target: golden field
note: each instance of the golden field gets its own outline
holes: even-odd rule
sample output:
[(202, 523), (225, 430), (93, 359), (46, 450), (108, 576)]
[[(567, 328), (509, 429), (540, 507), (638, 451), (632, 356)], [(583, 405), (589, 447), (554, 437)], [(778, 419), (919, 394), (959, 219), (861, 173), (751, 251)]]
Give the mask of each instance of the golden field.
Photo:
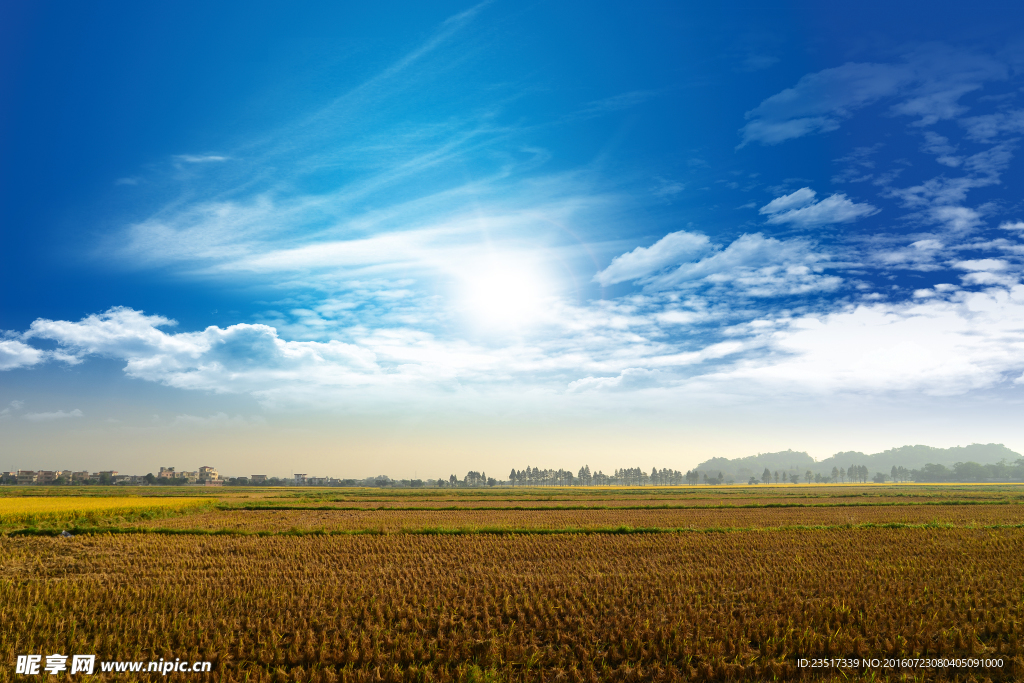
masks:
[(430, 530), (459, 531), (502, 530), (610, 530), (625, 527), (636, 529), (731, 529), (878, 524), (932, 524), (964, 526), (1024, 525), (1024, 505), (997, 505), (943, 506), (923, 505), (767, 507), (696, 509), (585, 509), (579, 510), (536, 509), (378, 510), (283, 509), (238, 510), (222, 509), (168, 519), (142, 522), (140, 526), (179, 529), (266, 531), (307, 530), (396, 532)]
[(1002, 659), (1002, 668), (979, 671), (942, 669), (844, 670), (844, 680), (1019, 680), (1024, 673), (1022, 657), (1024, 532), (1018, 530), (861, 528), (852, 530), (752, 531), (721, 534), (533, 535), (247, 536), (84, 535), (72, 539), (10, 537), (0, 540), (0, 641), (6, 661), (23, 652), (90, 652), (101, 658), (151, 660), (177, 657), (215, 662), (211, 675), (171, 675), (170, 680), (273, 681), (565, 681), (797, 680), (838, 678), (834, 672), (798, 668), (800, 657), (976, 656)]
[[(74, 538), (55, 536), (58, 527), (9, 522), (0, 538), (0, 651), (11, 666), (0, 668), (0, 681), (12, 679), (17, 654), (84, 653), (111, 660), (189, 659), (214, 662), (210, 674), (132, 674), (131, 680), (210, 681), (503, 681), (1024, 680), (1024, 486), (953, 487), (896, 486), (452, 491), (226, 489), (190, 498), (170, 498), (176, 489), (120, 491), (121, 497), (60, 496), (51, 489), (42, 497), (0, 496), (0, 511), (71, 516)], [(800, 659), (846, 657), (894, 661), (893, 667), (801, 668)], [(907, 666), (912, 657), (965, 657), (999, 661), (997, 668)]]
[(203, 506), (204, 501), (186, 498), (110, 497), (24, 497), (0, 497), (0, 525), (33, 525), (39, 523), (56, 523), (107, 519), (128, 516), (135, 516), (150, 512), (182, 511)]

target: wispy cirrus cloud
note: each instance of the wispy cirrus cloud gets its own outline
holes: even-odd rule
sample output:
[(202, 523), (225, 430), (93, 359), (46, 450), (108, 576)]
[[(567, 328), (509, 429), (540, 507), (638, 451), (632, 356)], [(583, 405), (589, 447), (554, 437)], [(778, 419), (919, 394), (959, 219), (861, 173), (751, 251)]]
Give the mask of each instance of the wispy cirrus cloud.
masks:
[(52, 412), (28, 413), (23, 415), (22, 419), (32, 422), (49, 422), (80, 418), (84, 417), (84, 413), (79, 409), (74, 409), (70, 411), (59, 410)]
[(768, 98), (745, 115), (748, 121), (741, 130), (741, 147), (753, 142), (772, 145), (803, 136), (834, 131), (857, 111), (884, 99), (895, 100), (889, 109), (893, 114), (918, 117), (917, 124), (928, 125), (962, 115), (967, 109), (958, 102), (963, 95), (981, 88), (986, 82), (1006, 79), (1009, 72), (1007, 65), (991, 57), (932, 45), (907, 54), (902, 61), (893, 63), (849, 63), (804, 76), (794, 86)]
[(182, 154), (173, 156), (172, 159), (177, 162), (193, 164), (215, 163), (228, 161), (230, 157), (221, 155), (211, 154), (196, 155), (194, 154)]

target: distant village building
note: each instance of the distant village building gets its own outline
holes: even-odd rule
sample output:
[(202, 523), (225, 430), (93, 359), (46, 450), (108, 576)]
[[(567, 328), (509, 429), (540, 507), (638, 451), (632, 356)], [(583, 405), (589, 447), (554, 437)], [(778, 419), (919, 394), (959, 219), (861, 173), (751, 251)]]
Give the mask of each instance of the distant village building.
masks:
[(35, 484), (37, 480), (37, 472), (28, 470), (19, 470), (17, 474), (17, 481), (18, 485), (24, 485)]
[(255, 484), (264, 483), (268, 480), (268, 476), (261, 474), (254, 474), (250, 476), (250, 482)]
[[(202, 484), (219, 485), (224, 483), (215, 467), (204, 466), (195, 471), (178, 471), (173, 467), (161, 467), (157, 477), (162, 479), (183, 480), (188, 484)], [(219, 484), (211, 482), (219, 482)]]
[(294, 484), (298, 486), (306, 485), (306, 480), (307, 474), (303, 473), (297, 473), (293, 475)]

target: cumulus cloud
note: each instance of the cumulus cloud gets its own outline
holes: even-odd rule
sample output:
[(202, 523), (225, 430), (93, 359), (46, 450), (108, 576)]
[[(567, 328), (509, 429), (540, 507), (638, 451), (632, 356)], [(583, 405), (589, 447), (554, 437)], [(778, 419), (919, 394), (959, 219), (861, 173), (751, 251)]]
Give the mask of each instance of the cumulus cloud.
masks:
[(906, 56), (902, 62), (886, 64), (870, 63), (849, 63), (804, 76), (795, 85), (768, 98), (745, 115), (748, 122), (741, 130), (741, 147), (751, 142), (773, 145), (806, 135), (834, 131), (857, 110), (887, 98), (898, 99), (890, 109), (895, 114), (919, 117), (917, 125), (927, 125), (961, 115), (966, 109), (958, 102), (964, 94), (980, 88), (986, 81), (1006, 79), (1008, 71), (1006, 65), (988, 57), (959, 52), (940, 46), (931, 46)]
[(300, 382), (347, 386), (365, 383), (365, 378), (379, 371), (372, 352), (341, 342), (291, 342), (280, 339), (275, 329), (266, 325), (239, 324), (224, 328), (212, 326), (200, 332), (168, 333), (158, 328), (172, 326), (174, 322), (161, 316), (150, 316), (132, 309), (119, 307), (75, 322), (40, 319), (34, 322), (25, 336), (53, 340), (74, 356), (97, 355), (126, 361), (125, 372), (132, 377), (160, 382), (174, 387), (222, 392), (257, 391), (277, 382)]
[(608, 267), (594, 276), (595, 281), (605, 286), (626, 281), (636, 280), (661, 270), (668, 266), (701, 257), (712, 249), (709, 239), (704, 234), (682, 231), (668, 234), (650, 247), (638, 247), (632, 251), (615, 257)]
[(61, 410), (53, 412), (33, 413), (24, 414), (23, 419), (33, 422), (48, 422), (83, 417), (84, 413), (79, 409), (75, 409), (67, 413)]
[(955, 262), (952, 267), (970, 271), (999, 271), (1006, 270), (1010, 264), (1004, 259), (987, 258), (981, 259), (963, 260)]
[(0, 371), (33, 366), (45, 361), (46, 353), (17, 340), (0, 340)]
[(768, 215), (767, 223), (772, 224), (783, 224), (787, 223), (803, 228), (815, 227), (830, 224), (852, 222), (860, 218), (872, 215), (878, 212), (878, 208), (866, 203), (855, 203), (849, 200), (845, 194), (834, 194), (820, 201), (813, 200), (817, 193), (806, 187), (790, 194), (777, 198), (760, 209), (759, 213)]
[(773, 392), (921, 392), (931, 395), (957, 395), (1011, 381), (1024, 370), (1024, 338), (1019, 321), (1024, 319), (1024, 286), (1018, 285), (1007, 288), (998, 287), (979, 292), (954, 291), (947, 295), (908, 303), (864, 305), (823, 316), (808, 316), (796, 319), (784, 329), (773, 331), (765, 342), (772, 353), (760, 359), (746, 359), (724, 371), (694, 380), (691, 387), (759, 386)]

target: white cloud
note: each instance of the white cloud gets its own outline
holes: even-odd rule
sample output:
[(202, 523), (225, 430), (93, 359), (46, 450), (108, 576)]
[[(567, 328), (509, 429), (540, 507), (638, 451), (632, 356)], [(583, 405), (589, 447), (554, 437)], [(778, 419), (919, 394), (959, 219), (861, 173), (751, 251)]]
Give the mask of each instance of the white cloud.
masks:
[(0, 411), (0, 419), (10, 419), (13, 413), (20, 411), (24, 406), (24, 402), (19, 400), (14, 400), (10, 402), (9, 406)]
[(957, 146), (950, 144), (948, 138), (928, 130), (923, 132), (924, 138), (924, 143), (921, 149), (927, 153), (936, 155), (936, 161), (944, 165), (954, 168), (958, 167), (964, 162), (963, 157), (956, 156)]
[(1015, 110), (1002, 112), (965, 118), (958, 121), (966, 129), (967, 137), (975, 142), (988, 143), (1002, 134), (1019, 134), (1024, 133), (1024, 110)]
[(999, 228), (1002, 229), (1020, 233), (1024, 233), (1024, 221), (1019, 220), (1012, 222), (1008, 221), (1000, 224)]
[(964, 233), (982, 224), (981, 215), (977, 210), (966, 207), (946, 206), (938, 206), (929, 209), (927, 213), (933, 222), (943, 226), (952, 232)]
[(940, 259), (947, 246), (942, 242), (934, 239), (924, 239), (916, 241), (905, 247), (894, 249), (884, 249), (875, 251), (871, 256), (872, 260), (884, 267), (896, 267), (921, 271), (933, 271), (941, 268)]
[[(933, 394), (957, 394), (1000, 385), (1024, 372), (1024, 287), (1013, 282), (1014, 265), (1005, 259), (966, 259), (955, 263), (985, 291), (966, 291), (949, 284), (919, 292), (912, 303), (875, 303), (817, 315), (768, 314), (758, 307), (756, 317), (729, 324), (737, 312), (703, 298), (642, 294), (577, 307), (555, 304), (542, 335), (487, 346), (454, 339), (444, 340), (410, 328), (365, 331), (356, 344), (285, 341), (270, 326), (245, 324), (175, 334), (158, 329), (171, 321), (128, 309), (116, 309), (76, 322), (39, 320), (29, 331), (30, 336), (54, 340), (83, 357), (93, 354), (124, 360), (127, 375), (184, 389), (249, 394), (270, 407), (343, 405), (355, 411), (416, 403), (462, 405), (477, 411), (493, 405), (553, 405), (574, 396), (630, 391), (683, 397), (697, 394), (744, 396), (849, 392), (875, 394), (906, 391)], [(764, 288), (766, 294), (830, 286), (815, 270), (770, 272), (761, 260), (819, 259), (806, 243), (784, 243), (757, 235), (741, 238), (728, 247), (689, 266), (704, 269), (690, 276), (711, 283), (716, 272), (723, 277), (717, 286)], [(225, 413), (208, 416), (180, 415), (169, 424), (176, 427), (231, 427), (254, 423)], [(715, 338), (670, 337), (668, 330), (693, 330), (710, 323), (724, 335)], [(34, 422), (80, 417), (81, 411), (31, 414)]]
[(954, 268), (971, 271), (1002, 271), (1008, 269), (1010, 265), (1006, 260), (990, 258), (984, 259), (963, 260), (952, 263)]
[(727, 247), (695, 262), (682, 264), (674, 270), (639, 280), (650, 290), (663, 290), (678, 287), (706, 286), (736, 288), (751, 296), (762, 297), (782, 296), (834, 290), (841, 282), (840, 278), (823, 274), (823, 269), (830, 259), (826, 254), (815, 251), (811, 243), (803, 240), (779, 240), (756, 233), (742, 235)]
[(801, 208), (813, 203), (817, 193), (806, 186), (790, 194), (781, 196), (773, 200), (759, 210), (759, 213), (771, 215), (792, 210)]
[(857, 204), (851, 201), (843, 194), (834, 194), (820, 201), (814, 202), (815, 192), (805, 187), (790, 194), (779, 197), (760, 209), (759, 213), (769, 215), (767, 222), (771, 224), (782, 224), (787, 223), (803, 228), (815, 227), (830, 224), (852, 222), (860, 218), (872, 215), (878, 212), (878, 208), (866, 203)]
[(593, 280), (605, 286), (626, 281), (637, 280), (672, 265), (699, 258), (713, 249), (708, 238), (704, 234), (682, 231), (667, 234), (650, 247), (638, 247), (632, 251), (615, 257), (609, 266), (595, 275)]
[(619, 375), (612, 377), (588, 377), (571, 382), (568, 386), (567, 391), (573, 393), (588, 391), (635, 391), (659, 386), (672, 376), (658, 370), (651, 370), (644, 368), (626, 368)]
[(200, 155), (185, 154), (181, 155), (176, 155), (172, 158), (178, 162), (191, 163), (201, 163), (222, 162), (230, 159), (226, 156), (209, 154), (205, 155)]
[(61, 411), (38, 413), (31, 413), (23, 415), (23, 419), (34, 422), (45, 422), (84, 417), (84, 413), (79, 409), (75, 409), (69, 412)]
[(771, 145), (810, 134), (834, 131), (857, 110), (887, 98), (900, 98), (890, 109), (895, 114), (920, 117), (917, 125), (930, 125), (940, 120), (954, 118), (966, 110), (958, 101), (966, 93), (981, 88), (986, 81), (1006, 79), (1007, 66), (987, 57), (956, 51), (940, 46), (931, 46), (905, 56), (903, 62), (894, 64), (850, 63), (803, 76), (796, 85), (768, 98), (746, 115), (748, 122), (741, 130), (741, 147), (751, 142)]
[(918, 211), (908, 217), (923, 223), (938, 225), (950, 232), (964, 234), (982, 225), (982, 212), (985, 207), (973, 208), (962, 206), (971, 190), (1001, 184), (1000, 174), (1008, 167), (1013, 155), (1012, 141), (995, 145), (986, 150), (963, 158), (961, 166), (968, 174), (957, 177), (938, 176), (911, 187), (888, 189), (887, 194), (902, 201), (903, 205)]
[(34, 348), (22, 342), (14, 340), (0, 340), (0, 371), (33, 366), (44, 361), (46, 356), (45, 352)]
[(772, 353), (759, 359), (747, 359), (724, 371), (692, 380), (689, 390), (741, 387), (748, 393), (756, 386), (779, 397), (787, 392), (827, 394), (837, 392), (867, 393), (920, 392), (931, 395), (955, 395), (996, 386), (1018, 376), (1024, 368), (1024, 285), (975, 292), (954, 292), (946, 298), (933, 297), (911, 303), (866, 305), (819, 317), (805, 317), (794, 320), (786, 329), (772, 332), (766, 342)]
[(103, 314), (89, 316), (78, 323), (40, 319), (32, 323), (26, 338), (52, 339), (77, 356), (97, 355), (126, 361), (125, 371), (129, 376), (163, 383), (173, 387), (221, 392), (258, 392), (278, 384), (298, 383), (344, 387), (362, 385), (380, 370), (371, 351), (340, 342), (287, 342), (278, 338), (276, 330), (265, 325), (238, 324), (224, 329), (212, 326), (200, 332), (167, 333), (157, 328), (173, 325), (174, 321), (125, 308), (114, 308)]
[(755, 141), (771, 145), (809, 134), (827, 132), (837, 129), (841, 120), (849, 116), (852, 111), (898, 91), (913, 79), (912, 71), (905, 66), (848, 63), (842, 66), (803, 76), (795, 86), (770, 97), (745, 115), (749, 122), (741, 129), (743, 139), (741, 145)]
[(670, 234), (650, 247), (641, 247), (615, 258), (609, 266), (595, 275), (594, 280), (604, 285), (633, 280), (649, 291), (704, 287), (740, 289), (745, 294), (756, 297), (774, 297), (834, 290), (841, 282), (840, 278), (822, 273), (830, 258), (826, 254), (815, 251), (810, 242), (802, 240), (780, 240), (765, 237), (759, 233), (742, 235), (724, 249), (710, 243), (703, 234), (680, 232)]

